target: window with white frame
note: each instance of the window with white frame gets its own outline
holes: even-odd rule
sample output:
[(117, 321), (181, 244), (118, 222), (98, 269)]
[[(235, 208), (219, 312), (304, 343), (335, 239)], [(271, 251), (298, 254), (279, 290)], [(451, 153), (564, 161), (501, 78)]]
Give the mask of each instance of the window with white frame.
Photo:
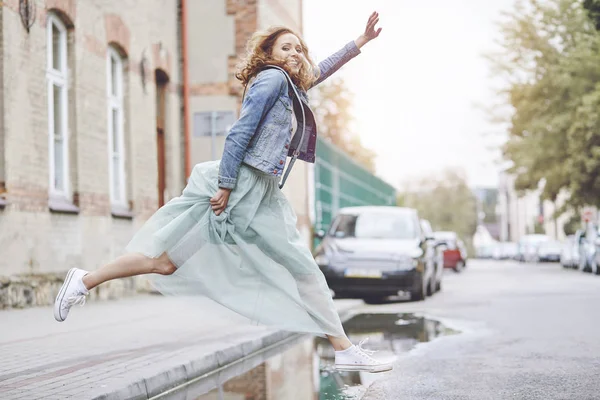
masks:
[(47, 83), (49, 145), (50, 194), (67, 198), (69, 194), (69, 177), (68, 128), (68, 107), (67, 90), (68, 78), (67, 55), (67, 29), (63, 22), (54, 14), (49, 14), (47, 20), (47, 67), (46, 71)]
[(126, 192), (124, 131), (123, 112), (123, 60), (119, 53), (113, 48), (109, 46), (107, 57), (107, 83), (108, 105), (108, 129), (110, 192), (111, 202), (114, 206), (118, 206), (128, 208)]

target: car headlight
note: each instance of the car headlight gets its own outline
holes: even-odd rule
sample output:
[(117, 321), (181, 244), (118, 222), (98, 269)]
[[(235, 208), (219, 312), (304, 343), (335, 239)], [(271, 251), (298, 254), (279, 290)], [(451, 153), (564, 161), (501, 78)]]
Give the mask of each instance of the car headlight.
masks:
[(408, 256), (402, 256), (398, 255), (394, 258), (397, 262), (398, 269), (403, 270), (411, 270), (417, 267), (418, 263), (418, 259)]
[(328, 266), (329, 264), (329, 258), (324, 254), (319, 254), (315, 256), (315, 262), (320, 266)]

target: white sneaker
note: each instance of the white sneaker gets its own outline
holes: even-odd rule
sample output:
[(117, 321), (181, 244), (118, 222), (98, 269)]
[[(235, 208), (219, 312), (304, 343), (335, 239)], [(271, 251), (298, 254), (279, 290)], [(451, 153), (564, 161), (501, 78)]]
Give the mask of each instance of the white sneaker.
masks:
[(84, 270), (76, 268), (73, 268), (68, 271), (64, 282), (55, 300), (54, 309), (54, 316), (56, 320), (60, 322), (64, 321), (67, 317), (71, 307), (76, 304), (83, 306), (89, 293), (83, 284), (82, 279), (88, 272)]
[(392, 362), (384, 362), (377, 360), (370, 356), (375, 352), (369, 350), (363, 349), (362, 345), (369, 339), (365, 339), (360, 342), (358, 346), (354, 345), (347, 349), (342, 351), (335, 351), (335, 367), (337, 370), (354, 371), (363, 371), (375, 373), (392, 370)]

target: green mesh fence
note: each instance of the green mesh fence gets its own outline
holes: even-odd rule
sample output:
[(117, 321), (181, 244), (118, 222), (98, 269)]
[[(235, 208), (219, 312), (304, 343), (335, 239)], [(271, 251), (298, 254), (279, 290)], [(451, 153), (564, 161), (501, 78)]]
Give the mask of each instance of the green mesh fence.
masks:
[(377, 177), (355, 162), (350, 157), (333, 145), (322, 139), (318, 139), (317, 148), (317, 158), (315, 164), (315, 232), (321, 229), (326, 230), (329, 226), (338, 209), (345, 207), (371, 205), (396, 205), (396, 192), (394, 187)]

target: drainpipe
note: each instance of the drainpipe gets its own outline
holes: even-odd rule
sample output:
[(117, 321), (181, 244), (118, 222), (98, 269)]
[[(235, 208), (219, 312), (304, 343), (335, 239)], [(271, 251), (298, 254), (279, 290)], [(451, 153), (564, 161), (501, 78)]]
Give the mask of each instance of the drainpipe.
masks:
[(187, 0), (181, 0), (181, 30), (182, 52), (182, 74), (183, 83), (182, 87), (183, 101), (184, 137), (184, 165), (186, 182), (191, 173), (190, 140), (190, 128), (189, 117), (190, 113), (189, 102), (189, 85), (188, 62), (188, 47), (187, 43), (188, 39), (187, 30)]

